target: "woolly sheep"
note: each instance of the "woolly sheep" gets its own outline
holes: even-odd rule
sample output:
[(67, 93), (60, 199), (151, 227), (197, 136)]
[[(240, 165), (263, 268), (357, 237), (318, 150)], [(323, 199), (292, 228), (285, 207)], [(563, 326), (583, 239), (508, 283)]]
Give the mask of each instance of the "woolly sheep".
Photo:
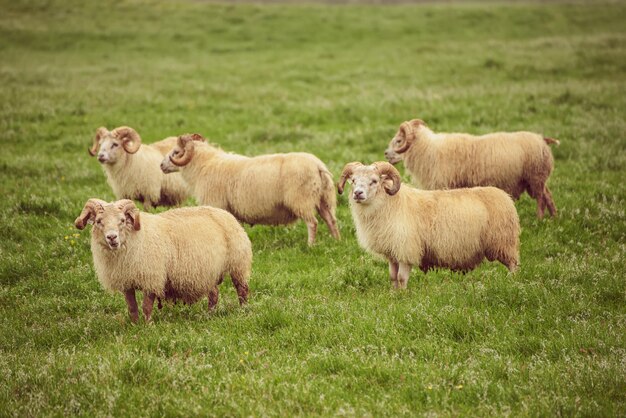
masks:
[(98, 129), (91, 148), (88, 151), (91, 156), (97, 156), (107, 176), (107, 180), (117, 199), (125, 198), (138, 200), (143, 203), (144, 209), (148, 210), (156, 206), (176, 206), (182, 203), (189, 195), (187, 186), (180, 175), (166, 176), (159, 170), (159, 164), (163, 157), (176, 145), (177, 137), (170, 137), (158, 142), (148, 145), (141, 144), (141, 139), (139, 135), (134, 129), (123, 126), (110, 131), (103, 127)]
[(318, 222), (315, 213), (319, 213), (328, 226), (333, 237), (339, 240), (340, 236), (335, 216), (336, 198), (331, 174), (323, 163), (312, 154), (302, 153), (275, 154), (250, 157), (227, 153), (204, 142), (204, 138), (196, 133), (179, 136), (176, 147), (162, 160), (161, 167), (164, 173), (180, 172), (197, 200), (201, 204), (222, 208), (233, 214), (238, 220), (251, 224), (277, 225), (290, 223), (300, 218), (306, 223), (308, 231), (308, 244), (312, 245), (315, 240)]
[(232, 215), (220, 209), (208, 207), (179, 208), (156, 214), (140, 212), (132, 201), (127, 199), (109, 203), (98, 199), (89, 199), (74, 225), (81, 230), (89, 223), (93, 224), (91, 236), (91, 249), (95, 268), (99, 281), (106, 290), (124, 292), (132, 322), (138, 322), (138, 312), (135, 290), (143, 291), (143, 311), (146, 321), (150, 320), (155, 298), (159, 298), (159, 309), (162, 299), (181, 300), (191, 304), (208, 295), (208, 309), (214, 308), (218, 301), (218, 285), (222, 282), (224, 274), (229, 274), (237, 292), (240, 304), (246, 304), (248, 297), (248, 279), (250, 274), (252, 258), (251, 244), (244, 230)]
[(366, 166), (356, 161), (345, 166), (338, 185), (338, 193), (343, 192), (346, 181), (351, 183), (350, 205), (359, 243), (365, 249), (388, 260), (392, 284), (397, 288), (406, 288), (411, 269), (416, 265), (425, 273), (432, 268), (448, 268), (455, 271), (468, 271), (480, 264), (485, 257), (490, 261), (498, 260), (513, 272), (517, 270), (519, 262), (519, 219), (512, 200), (504, 191), (493, 187), (483, 187), (438, 191), (424, 191), (401, 185), (399, 172), (388, 162), (379, 162)]
[(433, 133), (422, 120), (415, 119), (403, 123), (385, 151), (385, 158), (393, 165), (402, 160), (419, 187), (430, 190), (482, 186), (493, 186), (504, 190), (517, 200), (525, 190), (538, 202), (537, 217), (542, 219), (546, 206), (553, 217), (557, 211), (550, 191), (546, 183), (553, 169), (554, 161), (548, 144), (560, 144), (557, 140), (529, 132), (501, 132), (478, 136), (461, 133)]

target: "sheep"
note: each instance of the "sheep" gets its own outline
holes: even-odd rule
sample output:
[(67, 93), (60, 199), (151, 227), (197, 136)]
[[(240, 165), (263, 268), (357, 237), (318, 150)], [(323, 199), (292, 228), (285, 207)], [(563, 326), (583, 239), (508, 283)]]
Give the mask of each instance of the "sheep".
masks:
[(134, 129), (123, 126), (110, 131), (103, 127), (98, 128), (92, 146), (88, 151), (91, 156), (97, 156), (107, 176), (107, 180), (117, 199), (127, 198), (142, 201), (145, 211), (157, 206), (179, 206), (189, 195), (187, 186), (180, 175), (164, 176), (158, 167), (161, 160), (176, 144), (177, 137), (170, 137), (158, 142), (148, 145), (141, 144), (141, 139), (139, 135)]
[(251, 271), (252, 253), (250, 240), (244, 230), (232, 215), (220, 209), (208, 207), (193, 207), (173, 209), (159, 214), (140, 213), (133, 201), (125, 199), (110, 203), (94, 198), (88, 200), (74, 224), (80, 230), (84, 229), (87, 223), (93, 224), (91, 235), (91, 249), (95, 268), (99, 282), (108, 291), (124, 293), (131, 320), (136, 323), (139, 318), (135, 290), (143, 291), (143, 313), (146, 321), (150, 321), (155, 298), (159, 298), (159, 308), (161, 308), (161, 299), (174, 300), (180, 299), (189, 304), (196, 302), (204, 296), (208, 296), (208, 307), (211, 311), (218, 302), (218, 285), (222, 282), (224, 274), (229, 274), (237, 292), (240, 305), (248, 301), (248, 280)]
[(553, 169), (554, 161), (548, 144), (561, 144), (558, 140), (529, 132), (495, 133), (479, 136), (460, 133), (433, 133), (422, 120), (415, 119), (402, 123), (385, 152), (385, 157), (390, 163), (395, 164), (402, 160), (418, 186), (428, 190), (482, 186), (494, 186), (508, 192), (516, 201), (524, 191), (537, 201), (537, 217), (542, 219), (547, 206), (551, 216), (555, 216), (557, 211), (550, 191), (546, 183)]
[(433, 268), (446, 268), (456, 271), (468, 272), (478, 266), (485, 257), (490, 261), (498, 260), (512, 272), (517, 271), (519, 264), (519, 220), (512, 198), (502, 190), (492, 187), (481, 187), (449, 190), (425, 191), (401, 185), (400, 173), (388, 162), (377, 162), (367, 166), (359, 162), (346, 164), (338, 184), (338, 193), (342, 194), (347, 180), (351, 183), (350, 205), (359, 243), (365, 250), (388, 260), (391, 280), (394, 288), (406, 288), (411, 269), (417, 265), (424, 273)]
[(338, 240), (340, 236), (335, 215), (336, 201), (332, 175), (321, 160), (313, 155), (306, 153), (275, 154), (250, 157), (229, 153), (206, 143), (204, 138), (198, 134), (187, 134), (179, 137), (176, 147), (162, 160), (161, 167), (164, 173), (180, 172), (200, 204), (209, 205), (227, 210), (239, 220), (252, 225), (257, 224), (278, 225), (290, 223), (301, 218), (307, 225), (309, 246), (314, 243), (318, 224), (315, 213), (317, 211), (326, 223), (333, 237)]

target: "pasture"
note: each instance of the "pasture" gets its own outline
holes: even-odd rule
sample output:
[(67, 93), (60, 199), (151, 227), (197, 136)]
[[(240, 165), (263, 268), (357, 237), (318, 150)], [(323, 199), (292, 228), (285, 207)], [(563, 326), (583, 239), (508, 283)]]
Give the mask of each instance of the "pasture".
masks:
[[(287, 416), (535, 415), (623, 416), (626, 412), (626, 25), (626, 3), (473, 3), (378, 5), (278, 4), (233, 4), (196, 1), (5, 1), (0, 1), (0, 231), (0, 416), (133, 415)], [(336, 242), (321, 223), (316, 246), (306, 247), (306, 226), (301, 222), (288, 227), (246, 226), (254, 251), (250, 304), (240, 309), (231, 281), (223, 282), (219, 308), (209, 315), (205, 301), (192, 306), (166, 305), (154, 314), (154, 324), (130, 324), (123, 296), (104, 293), (96, 279), (89, 246), (89, 229), (77, 231), (72, 224), (88, 198), (115, 199), (98, 162), (86, 153), (97, 128), (127, 125), (136, 129), (146, 143), (187, 132), (199, 132), (227, 150), (249, 155), (306, 150), (324, 161), (337, 179), (345, 162), (377, 162), (401, 122), (418, 116), (436, 131), (464, 131), (477, 134), (503, 130), (532, 130), (561, 140), (549, 184), (559, 210), (558, 218), (535, 219), (535, 202), (525, 195), (516, 203), (522, 226), (520, 271), (513, 276), (499, 263), (485, 263), (465, 276), (444, 270), (423, 274), (415, 268), (405, 291), (391, 291), (386, 264), (359, 249), (345, 193), (339, 199), (338, 216), (342, 239)]]

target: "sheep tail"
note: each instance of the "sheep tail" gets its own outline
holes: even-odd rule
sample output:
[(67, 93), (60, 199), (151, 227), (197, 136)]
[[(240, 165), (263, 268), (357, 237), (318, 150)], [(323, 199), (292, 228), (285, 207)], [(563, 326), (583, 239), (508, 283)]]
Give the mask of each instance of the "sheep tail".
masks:
[(545, 137), (543, 138), (546, 143), (546, 144), (550, 145), (551, 144), (556, 144), (558, 146), (560, 145), (560, 141), (556, 139), (548, 137)]
[(336, 207), (336, 195), (335, 188), (333, 180), (332, 175), (325, 167), (320, 167), (319, 170), (322, 186), (321, 199), (320, 204), (324, 204), (333, 214)]

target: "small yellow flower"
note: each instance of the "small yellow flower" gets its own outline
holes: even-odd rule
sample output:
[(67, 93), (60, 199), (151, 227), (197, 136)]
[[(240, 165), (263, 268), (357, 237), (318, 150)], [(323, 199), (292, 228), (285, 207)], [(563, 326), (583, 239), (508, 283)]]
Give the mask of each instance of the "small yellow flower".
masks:
[(70, 243), (71, 245), (75, 245), (75, 241), (73, 240), (71, 240)]
[(76, 233), (72, 235), (76, 238), (80, 237), (80, 234)]
[(430, 390), (432, 390), (432, 385), (428, 385), (427, 389)]
[(65, 235), (67, 236), (64, 236), (64, 239), (67, 240), (69, 239), (69, 236)]
[(245, 355), (248, 355), (250, 353), (247, 351), (246, 350)]
[(240, 359), (240, 363), (243, 364), (244, 362), (244, 360), (242, 359)]
[(456, 389), (460, 390), (461, 388), (462, 390), (463, 386), (464, 385), (460, 384), (456, 386)]

